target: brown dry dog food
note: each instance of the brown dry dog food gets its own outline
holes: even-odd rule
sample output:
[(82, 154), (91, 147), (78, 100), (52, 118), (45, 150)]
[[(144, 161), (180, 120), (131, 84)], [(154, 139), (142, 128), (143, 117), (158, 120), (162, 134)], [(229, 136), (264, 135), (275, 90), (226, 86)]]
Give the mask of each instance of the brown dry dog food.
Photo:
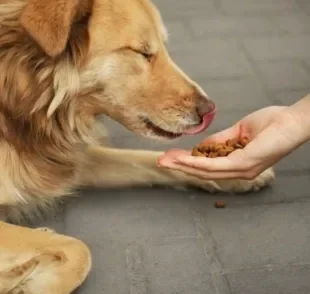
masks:
[(247, 137), (243, 137), (239, 138), (229, 139), (224, 143), (202, 143), (192, 149), (192, 156), (205, 157), (213, 158), (218, 157), (223, 157), (228, 155), (234, 151), (238, 149), (242, 149), (243, 148), (249, 143), (249, 139)]
[(226, 204), (222, 201), (216, 201), (214, 205), (216, 209), (217, 208), (225, 208), (226, 206)]

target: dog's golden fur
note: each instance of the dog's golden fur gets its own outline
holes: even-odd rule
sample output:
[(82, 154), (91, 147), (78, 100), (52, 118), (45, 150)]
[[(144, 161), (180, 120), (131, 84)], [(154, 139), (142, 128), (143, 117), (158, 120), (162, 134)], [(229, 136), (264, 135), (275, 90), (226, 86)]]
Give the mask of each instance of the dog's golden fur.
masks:
[[(69, 194), (79, 187), (91, 186), (104, 187), (137, 186), (156, 184), (174, 186), (192, 185), (211, 191), (245, 191), (256, 190), (270, 183), (274, 178), (272, 170), (267, 170), (254, 180), (204, 181), (175, 171), (158, 168), (156, 162), (161, 152), (110, 149), (100, 145), (99, 129), (103, 129), (96, 117), (100, 114), (108, 115), (136, 133), (153, 138), (162, 137), (146, 124), (146, 118), (166, 130), (179, 133), (197, 123), (196, 104), (206, 95), (201, 88), (182, 72), (171, 60), (165, 46), (167, 36), (158, 11), (148, 0), (0, 0), (0, 213), (19, 216), (20, 211), (30, 216), (37, 207), (47, 208), (58, 198)], [(54, 294), (70, 294), (85, 278), (91, 266), (90, 255), (86, 246), (80, 241), (48, 231), (27, 229), (0, 222), (0, 294), (33, 294), (37, 293)]]

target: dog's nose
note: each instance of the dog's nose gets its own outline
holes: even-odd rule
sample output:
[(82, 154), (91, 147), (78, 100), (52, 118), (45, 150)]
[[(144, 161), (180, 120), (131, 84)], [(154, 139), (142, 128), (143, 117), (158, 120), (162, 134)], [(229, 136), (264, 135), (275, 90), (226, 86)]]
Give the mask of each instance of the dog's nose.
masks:
[(197, 112), (200, 117), (204, 117), (206, 114), (214, 112), (215, 108), (215, 105), (213, 101), (206, 97), (202, 97), (202, 99), (200, 99), (200, 101), (197, 107)]

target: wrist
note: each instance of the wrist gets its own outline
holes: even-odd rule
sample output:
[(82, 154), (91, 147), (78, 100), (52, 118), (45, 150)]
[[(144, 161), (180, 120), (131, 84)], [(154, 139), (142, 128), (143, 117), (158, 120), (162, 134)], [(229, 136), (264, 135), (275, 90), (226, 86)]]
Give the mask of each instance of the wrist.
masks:
[(297, 102), (288, 107), (284, 110), (286, 112), (291, 116), (292, 120), (292, 125), (294, 128), (294, 134), (298, 139), (299, 143), (303, 143), (309, 140), (310, 138), (310, 94), (308, 94), (301, 99)]

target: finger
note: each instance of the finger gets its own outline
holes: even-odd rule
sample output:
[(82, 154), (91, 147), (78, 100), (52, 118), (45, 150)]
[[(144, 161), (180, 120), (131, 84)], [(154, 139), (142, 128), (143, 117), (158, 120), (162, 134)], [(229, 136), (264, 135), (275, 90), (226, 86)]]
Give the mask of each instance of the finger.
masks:
[(186, 150), (176, 149), (171, 149), (166, 152), (161, 156), (158, 159), (158, 165), (161, 166), (165, 166), (167, 167), (175, 162), (175, 158), (182, 155), (186, 156), (190, 156), (191, 154), (191, 152)]

